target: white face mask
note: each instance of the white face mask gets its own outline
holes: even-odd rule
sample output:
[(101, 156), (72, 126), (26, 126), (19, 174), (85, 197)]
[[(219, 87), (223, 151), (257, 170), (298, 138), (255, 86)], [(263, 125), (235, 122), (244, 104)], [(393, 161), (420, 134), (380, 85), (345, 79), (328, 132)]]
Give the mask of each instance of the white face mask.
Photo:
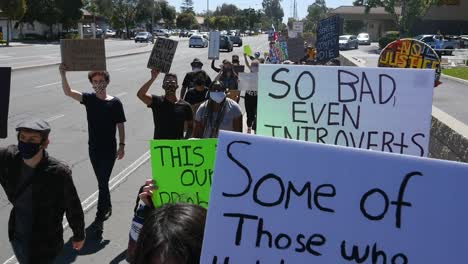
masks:
[(226, 98), (226, 94), (223, 92), (210, 92), (210, 96), (211, 100), (212, 100), (217, 103), (220, 104), (218, 103), (224, 102), (222, 101)]

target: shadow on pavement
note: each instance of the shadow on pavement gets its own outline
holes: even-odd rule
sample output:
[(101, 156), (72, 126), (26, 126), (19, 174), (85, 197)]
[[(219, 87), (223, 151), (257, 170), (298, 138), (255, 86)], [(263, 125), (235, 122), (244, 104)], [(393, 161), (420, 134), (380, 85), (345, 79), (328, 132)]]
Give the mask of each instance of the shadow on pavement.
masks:
[(110, 240), (103, 240), (97, 237), (93, 230), (94, 230), (91, 225), (86, 228), (86, 240), (83, 248), (79, 251), (73, 250), (72, 243), (71, 239), (65, 244), (62, 252), (54, 263), (58, 264), (66, 264), (75, 262), (77, 257), (80, 256), (91, 255), (96, 253), (105, 248), (110, 242)]

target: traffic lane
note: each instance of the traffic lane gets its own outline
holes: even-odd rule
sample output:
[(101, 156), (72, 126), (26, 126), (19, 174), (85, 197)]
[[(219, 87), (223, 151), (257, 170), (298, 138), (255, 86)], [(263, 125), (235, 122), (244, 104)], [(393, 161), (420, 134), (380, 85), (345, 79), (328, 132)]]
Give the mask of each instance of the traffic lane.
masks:
[[(82, 106), (63, 95), (60, 84), (48, 86), (38, 92), (31, 89), (32, 83), (55, 81), (58, 75), (57, 66), (34, 70), (27, 74), (22, 71), (13, 72), (12, 98), (16, 100), (12, 105), (10, 116), (27, 118), (32, 115), (44, 118), (54, 114), (57, 119), (51, 121), (52, 128), (51, 143), (48, 149), (51, 155), (65, 161), (72, 167), (75, 184), (82, 201), (88, 197), (97, 190), (97, 184), (89, 160), (86, 143), (87, 139), (87, 126), (85, 112)], [(122, 94), (121, 99), (124, 105), (128, 121), (126, 125), (127, 135), (126, 158), (116, 163), (112, 176), (113, 177), (146, 152), (148, 148), (148, 142), (153, 133), (153, 124), (151, 111), (136, 98), (136, 93), (139, 87), (150, 78), (150, 71), (146, 67), (148, 56), (146, 54), (113, 59), (108, 61), (111, 68), (126, 68), (117, 74), (111, 73), (111, 83), (109, 87), (109, 93), (115, 95)], [(207, 49), (191, 49), (187, 47), (179, 46), (172, 70), (182, 76), (190, 69), (190, 63), (194, 57), (204, 58), (207, 63)], [(6, 229), (10, 207), (6, 205), (0, 209), (0, 225), (6, 228), (0, 230), (0, 237), (7, 237)], [(12, 252), (8, 240), (0, 240), (0, 256), (10, 256)], [(85, 72), (70, 72), (68, 76), (71, 83), (87, 79)], [(3, 145), (13, 144), (17, 141), (14, 132), (14, 123), (10, 121), (9, 137), (5, 141), (1, 141)], [(161, 76), (152, 87), (151, 92), (159, 95), (163, 94)], [(89, 84), (85, 83), (74, 87), (75, 89), (91, 91)], [(225, 58), (229, 59), (233, 53), (221, 53), (221, 59)], [(235, 54), (242, 55), (242, 48), (235, 48)], [(213, 71), (206, 70), (214, 78), (217, 74)], [(94, 216), (95, 209), (88, 214)]]
[(433, 105), (465, 124), (468, 124), (468, 109), (467, 105), (468, 99), (468, 85), (464, 85), (458, 82), (449, 79), (441, 78), (442, 84), (434, 89)]

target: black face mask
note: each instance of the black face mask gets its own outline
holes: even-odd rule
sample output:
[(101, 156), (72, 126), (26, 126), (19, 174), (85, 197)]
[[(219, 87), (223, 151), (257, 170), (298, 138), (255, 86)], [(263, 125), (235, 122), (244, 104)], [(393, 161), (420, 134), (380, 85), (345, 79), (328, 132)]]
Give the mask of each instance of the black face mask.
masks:
[(21, 141), (19, 141), (18, 144), (18, 149), (22, 158), (27, 160), (33, 158), (41, 149), (41, 144), (39, 143), (29, 143)]

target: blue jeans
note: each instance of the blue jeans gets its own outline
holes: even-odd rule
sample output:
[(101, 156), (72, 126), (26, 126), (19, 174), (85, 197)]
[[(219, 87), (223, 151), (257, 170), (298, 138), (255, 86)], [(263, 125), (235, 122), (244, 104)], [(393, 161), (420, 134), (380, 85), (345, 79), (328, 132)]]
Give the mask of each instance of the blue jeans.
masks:
[(112, 171), (115, 163), (116, 157), (116, 148), (110, 148), (106, 151), (93, 149), (91, 147), (89, 150), (90, 159), (98, 182), (98, 188), (99, 192), (97, 209), (96, 220), (103, 220), (104, 216), (112, 207), (109, 186), (109, 182)]

